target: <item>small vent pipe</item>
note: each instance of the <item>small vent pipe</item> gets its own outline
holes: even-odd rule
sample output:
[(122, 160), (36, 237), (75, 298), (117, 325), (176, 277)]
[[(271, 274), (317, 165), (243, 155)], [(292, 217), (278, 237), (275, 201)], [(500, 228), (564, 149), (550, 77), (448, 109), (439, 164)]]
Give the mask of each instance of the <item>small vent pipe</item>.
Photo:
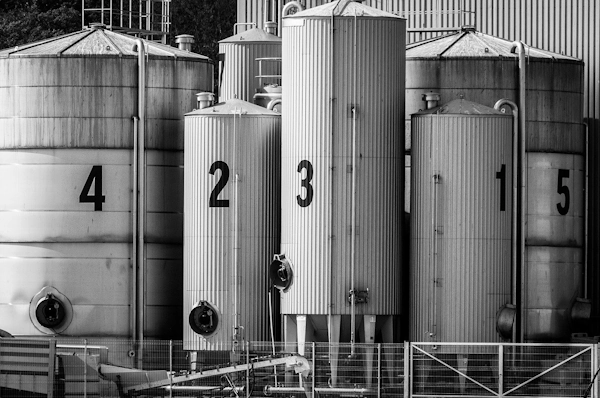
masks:
[(202, 92), (196, 94), (197, 100), (197, 109), (203, 109), (214, 105), (214, 94), (209, 92)]
[(184, 34), (176, 36), (176, 43), (178, 44), (178, 48), (181, 50), (189, 52), (193, 51), (192, 50), (192, 45), (195, 41), (193, 36), (188, 34)]

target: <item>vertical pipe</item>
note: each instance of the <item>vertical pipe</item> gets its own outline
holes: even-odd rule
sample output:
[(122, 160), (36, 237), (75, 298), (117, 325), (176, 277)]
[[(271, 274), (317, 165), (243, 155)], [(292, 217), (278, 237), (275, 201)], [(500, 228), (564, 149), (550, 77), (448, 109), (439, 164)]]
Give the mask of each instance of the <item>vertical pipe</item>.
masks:
[(170, 385), (169, 392), (169, 397), (172, 398), (172, 388), (173, 386), (172, 382), (173, 376), (173, 340), (170, 340), (169, 343), (169, 387)]
[(429, 334), (430, 339), (436, 339), (437, 331), (437, 253), (437, 187), (441, 176), (434, 171), (432, 178), (432, 193), (433, 198), (432, 202), (431, 219), (432, 232), (431, 239), (431, 253), (430, 257), (433, 280), (432, 305), (433, 305), (432, 316), (432, 327)]
[[(517, 279), (518, 269), (518, 219), (518, 168), (519, 126), (519, 111), (516, 103), (507, 99), (502, 99), (495, 102), (494, 109), (499, 110), (505, 105), (511, 106), (513, 114), (513, 130), (512, 179), (512, 236), (511, 240), (512, 252), (511, 260), (512, 264), (512, 302), (515, 308), (519, 308), (517, 301), (518, 277)], [(512, 342), (517, 343), (517, 328), (513, 326), (512, 335)]]
[(499, 350), (498, 365), (498, 396), (502, 397), (504, 394), (503, 388), (504, 384), (504, 349), (503, 351), (504, 346), (501, 344), (498, 345)]
[(352, 184), (351, 211), (351, 251), (350, 255), (351, 267), (351, 353), (352, 358), (355, 353), (355, 338), (356, 316), (355, 268), (356, 264), (355, 258), (356, 246), (356, 209), (357, 187), (357, 177), (356, 134), (356, 109), (357, 61), (357, 17), (355, 9), (354, 16), (353, 54), (353, 94), (352, 115)]
[(316, 385), (315, 377), (316, 373), (316, 368), (315, 370), (316, 362), (315, 360), (316, 356), (316, 348), (314, 340), (312, 343), (312, 352), (311, 365), (311, 369), (313, 369), (313, 375), (311, 378), (311, 393), (314, 397), (314, 393)]
[(525, 242), (527, 215), (526, 191), (527, 181), (526, 137), (526, 80), (525, 57), (525, 51), (524, 44), (519, 41), (515, 41), (512, 45), (511, 51), (518, 51), (519, 81), (520, 135), (520, 161), (521, 165), (520, 170), (521, 177), (520, 192), (520, 212), (521, 216), (520, 225), (520, 249), (521, 259), (520, 263), (521, 267), (521, 304), (519, 309), (520, 315), (520, 342), (524, 342), (526, 326), (526, 319), (525, 302), (527, 281), (526, 258), (526, 251)]
[(382, 350), (381, 343), (378, 343), (377, 348), (377, 398), (381, 398), (381, 387), (382, 387), (381, 383), (382, 373)]
[(404, 363), (403, 376), (403, 398), (409, 398), (411, 393), (410, 388), (412, 384), (412, 374), (411, 370), (412, 360), (412, 355), (410, 343), (408, 341), (404, 341), (404, 348), (403, 353), (404, 358), (403, 365)]
[(87, 398), (87, 339), (84, 339), (84, 346), (83, 367), (83, 383), (84, 389), (83, 387), (84, 393), (84, 398)]
[(584, 123), (585, 131), (585, 176), (584, 187), (585, 191), (584, 198), (584, 298), (588, 299), (588, 233), (589, 223), (588, 219), (589, 211), (589, 181), (588, 177), (589, 169), (589, 127), (587, 123)]
[(144, 308), (145, 304), (144, 300), (145, 288), (145, 266), (144, 262), (145, 252), (144, 243), (145, 235), (145, 125), (146, 117), (145, 113), (146, 103), (146, 84), (145, 45), (142, 39), (136, 39), (138, 54), (138, 115), (139, 119), (138, 140), (138, 180), (139, 188), (137, 221), (138, 221), (138, 242), (137, 260), (138, 264), (137, 281), (138, 285), (137, 290), (137, 321), (138, 367), (141, 368), (144, 337)]
[(132, 283), (131, 300), (131, 338), (134, 342), (137, 337), (137, 311), (138, 307), (137, 302), (137, 229), (137, 214), (138, 192), (138, 164), (137, 141), (139, 125), (139, 117), (135, 116), (133, 118), (134, 125), (133, 134), (133, 152), (132, 167), (133, 171), (132, 192), (132, 252), (131, 256), (132, 270), (132, 275), (131, 279)]
[(239, 250), (239, 234), (238, 230), (239, 204), (239, 175), (237, 171), (237, 139), (238, 135), (237, 131), (238, 127), (236, 121), (238, 114), (241, 122), (241, 110), (234, 110), (233, 137), (233, 160), (234, 190), (233, 238), (233, 255), (232, 260), (234, 292), (233, 302), (234, 324), (234, 347), (238, 341), (240, 329), (239, 302), (239, 288), (240, 284), (239, 277), (239, 260), (238, 256)]
[(82, 8), (81, 20), (82, 24), (82, 31), (85, 27), (85, 0), (81, 0)]

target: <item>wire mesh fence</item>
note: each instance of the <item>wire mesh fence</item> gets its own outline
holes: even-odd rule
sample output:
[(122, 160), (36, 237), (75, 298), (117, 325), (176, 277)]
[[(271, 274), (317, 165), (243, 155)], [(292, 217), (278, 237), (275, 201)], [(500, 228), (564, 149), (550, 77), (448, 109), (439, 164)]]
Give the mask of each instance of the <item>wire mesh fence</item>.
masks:
[(185, 351), (183, 341), (146, 340), (141, 344), (127, 340), (101, 339), (32, 339), (0, 338), (0, 397), (123, 397), (127, 396), (198, 397), (230, 396), (249, 397), (270, 396), (347, 397), (459, 397), (597, 397), (597, 388), (591, 388), (598, 365), (598, 346), (589, 344), (462, 344), (450, 343), (352, 344), (307, 343), (303, 345), (263, 342), (233, 344), (221, 351)]

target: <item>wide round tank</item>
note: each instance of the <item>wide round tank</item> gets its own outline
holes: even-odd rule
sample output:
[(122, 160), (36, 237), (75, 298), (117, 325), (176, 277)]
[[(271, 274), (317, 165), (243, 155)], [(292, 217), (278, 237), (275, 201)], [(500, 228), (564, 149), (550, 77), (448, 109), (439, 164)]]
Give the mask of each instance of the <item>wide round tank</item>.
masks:
[[(280, 79), (272, 76), (281, 76), (281, 38), (266, 32), (258, 27), (249, 30), (219, 41), (219, 52), (223, 58), (223, 69), (221, 73), (221, 79), (219, 93), (219, 101), (224, 101), (232, 99), (240, 99), (245, 101), (252, 102), (257, 89), (261, 88), (261, 84), (280, 83)], [(261, 80), (258, 75), (270, 76)], [(260, 62), (256, 60), (260, 58), (268, 58)], [(271, 58), (278, 58), (278, 62)]]
[[(314, 317), (322, 315), (373, 315), (399, 316), (401, 312), (402, 239), (403, 179), (404, 172), (403, 133), (404, 59), (405, 19), (355, 2), (336, 1), (283, 18), (283, 96), (286, 105), (282, 115), (282, 236), (281, 249), (293, 266), (294, 282), (282, 297), (282, 314), (311, 316), (316, 338), (326, 337), (327, 322)], [(358, 300), (354, 307), (350, 304), (352, 293)]]
[(496, 315), (502, 306), (511, 302), (512, 130), (513, 118), (485, 106), (464, 100), (454, 100), (443, 106), (412, 115), (413, 136), (412, 169), (412, 201), (410, 251), (410, 341), (494, 342), (501, 340), (496, 331)]
[[(136, 38), (96, 28), (6, 50), (0, 51), (0, 189), (0, 260), (3, 276), (0, 280), (0, 315), (2, 328), (14, 335), (45, 335), (132, 337), (134, 321), (132, 254), (133, 226), (134, 118), (138, 114), (138, 56), (134, 49)], [(135, 302), (143, 314), (142, 336), (152, 338), (181, 338), (182, 285), (183, 173), (183, 112), (194, 108), (196, 91), (211, 89), (213, 65), (206, 57), (146, 41), (147, 92), (145, 143), (146, 150), (145, 209), (145, 260), (135, 268), (144, 275), (143, 299)], [(40, 320), (35, 311), (40, 294), (61, 297), (69, 316), (60, 326)]]
[(185, 138), (184, 261), (184, 348), (196, 350), (231, 350), (233, 341), (269, 341), (268, 280), (267, 268), (279, 246), (280, 168), (281, 125), (280, 114), (241, 100), (229, 100), (185, 115)]
[[(406, 117), (425, 108), (423, 94), (432, 91), (440, 94), (442, 104), (461, 97), (492, 108), (498, 99), (505, 98), (519, 104), (519, 82), (518, 53), (512, 53), (512, 42), (465, 28), (462, 32), (408, 45), (406, 55)], [(527, 150), (537, 152), (585, 153), (585, 133), (582, 127), (583, 103), (583, 61), (570, 57), (526, 46), (526, 72), (527, 103), (525, 111), (527, 123)]]
[[(563, 247), (581, 251), (579, 258), (583, 257), (584, 203), (583, 167), (562, 165), (565, 156), (573, 162), (583, 165), (586, 141), (583, 125), (583, 61), (571, 57), (525, 46), (526, 57), (525, 70), (526, 103), (524, 109), (519, 102), (519, 74), (518, 51), (512, 42), (477, 32), (470, 28), (460, 32), (409, 45), (407, 49), (407, 75), (406, 114), (410, 115), (424, 108), (423, 94), (431, 92), (438, 93), (443, 103), (461, 97), (492, 107), (501, 98), (509, 99), (517, 104), (526, 121), (527, 205), (526, 210), (526, 250), (540, 251), (553, 247)], [(548, 308), (554, 304), (556, 311), (564, 312), (566, 307), (572, 305), (578, 297), (583, 297), (583, 284), (571, 290), (571, 300), (568, 305), (557, 298), (544, 305), (546, 315), (540, 315), (539, 305), (529, 301), (528, 297), (546, 295), (542, 292), (536, 293), (537, 285), (524, 276), (526, 294), (522, 294), (522, 334), (525, 341), (566, 341), (570, 339), (569, 325), (544, 329), (555, 322), (550, 320), (566, 317), (552, 315)], [(580, 263), (563, 264), (570, 271), (582, 269)], [(560, 281), (559, 267), (548, 267), (553, 272), (559, 272), (549, 279)], [(525, 264), (528, 268), (529, 254), (525, 254)], [(405, 146), (410, 149), (410, 133)], [(539, 321), (528, 320), (550, 317)]]

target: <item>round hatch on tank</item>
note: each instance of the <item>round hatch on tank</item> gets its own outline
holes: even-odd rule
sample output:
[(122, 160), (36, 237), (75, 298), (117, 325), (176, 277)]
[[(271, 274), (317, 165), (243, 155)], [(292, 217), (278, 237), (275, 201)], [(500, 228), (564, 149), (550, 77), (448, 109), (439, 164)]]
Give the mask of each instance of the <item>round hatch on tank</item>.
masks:
[(60, 333), (67, 329), (71, 322), (73, 317), (73, 312), (70, 300), (56, 289), (50, 286), (47, 286), (42, 289), (32, 298), (29, 309), (31, 321), (38, 330), (44, 333), (51, 334)]

